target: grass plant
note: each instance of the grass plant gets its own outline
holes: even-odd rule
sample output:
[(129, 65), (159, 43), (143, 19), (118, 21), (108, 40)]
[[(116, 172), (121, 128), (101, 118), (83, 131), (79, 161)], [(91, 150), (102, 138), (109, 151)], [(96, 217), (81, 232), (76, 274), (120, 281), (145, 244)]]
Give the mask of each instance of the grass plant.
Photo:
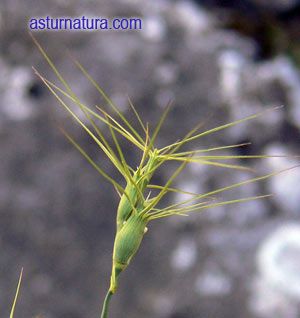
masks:
[[(62, 131), (68, 139), (97, 171), (102, 176), (111, 184), (118, 194), (120, 199), (116, 215), (116, 231), (113, 251), (110, 284), (104, 301), (101, 318), (107, 318), (110, 299), (116, 293), (120, 274), (126, 269), (138, 250), (150, 222), (159, 219), (176, 215), (184, 216), (210, 208), (232, 204), (241, 203), (253, 200), (267, 198), (269, 194), (229, 200), (221, 200), (217, 197), (220, 193), (255, 182), (267, 179), (281, 172), (277, 171), (236, 183), (205, 193), (191, 193), (172, 186), (174, 181), (190, 163), (234, 170), (252, 170), (247, 166), (237, 164), (230, 160), (267, 158), (270, 156), (260, 155), (216, 155), (219, 151), (237, 148), (247, 144), (220, 145), (220, 146), (187, 151), (182, 151), (182, 147), (187, 145), (193, 141), (197, 141), (206, 136), (266, 115), (269, 110), (259, 113), (207, 130), (200, 131), (202, 124), (198, 125), (186, 134), (183, 138), (161, 148), (156, 147), (156, 140), (162, 126), (170, 110), (170, 105), (166, 107), (159, 121), (153, 131), (149, 129), (149, 124), (144, 122), (138, 111), (129, 100), (129, 104), (138, 124), (139, 128), (134, 127), (125, 116), (109, 98), (98, 84), (78, 61), (73, 61), (86, 78), (95, 88), (106, 103), (106, 107), (99, 106), (92, 108), (84, 104), (76, 94), (39, 43), (33, 38), (36, 45), (58, 79), (58, 84), (51, 82), (35, 69), (34, 70), (37, 75), (55, 97), (59, 103), (74, 119), (93, 140), (103, 154), (107, 156), (116, 169), (124, 179), (124, 184), (120, 184), (97, 164), (89, 155), (68, 133)], [(171, 161), (177, 163), (177, 167), (167, 181), (163, 184), (155, 184), (151, 182), (153, 175), (162, 166)], [(134, 146), (139, 164), (135, 168), (126, 158), (122, 143), (124, 139)], [(158, 204), (169, 193), (183, 193), (189, 195), (188, 199), (162, 207)], [(80, 108), (86, 119), (82, 120), (73, 106)], [(109, 139), (104, 136), (102, 126), (111, 134)]]

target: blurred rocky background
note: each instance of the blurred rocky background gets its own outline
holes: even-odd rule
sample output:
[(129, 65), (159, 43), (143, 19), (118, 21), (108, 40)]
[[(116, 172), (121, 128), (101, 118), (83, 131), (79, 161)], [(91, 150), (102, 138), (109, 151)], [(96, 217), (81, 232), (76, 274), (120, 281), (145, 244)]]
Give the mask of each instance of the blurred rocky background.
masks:
[[(24, 278), (15, 317), (65, 318), (98, 317), (109, 279), (116, 210), (118, 197), (111, 185), (101, 178), (66, 140), (58, 128), (62, 125), (114, 178), (120, 178), (96, 146), (65, 112), (38, 79), (31, 67), (35, 66), (49, 80), (56, 79), (29, 37), (27, 23), (31, 17), (60, 16), (142, 17), (143, 30), (122, 32), (112, 31), (78, 32), (40, 32), (35, 35), (83, 101), (92, 106), (104, 103), (100, 96), (69, 59), (69, 53), (77, 58), (95, 78), (129, 119), (134, 120), (127, 101), (128, 94), (144, 119), (153, 125), (170, 99), (174, 100), (174, 106), (157, 141), (162, 146), (182, 136), (198, 122), (204, 120), (207, 129), (275, 106), (285, 106), (268, 112), (257, 119), (206, 137), (192, 144), (192, 148), (251, 142), (249, 146), (224, 152), (228, 154), (299, 154), (300, 136), (300, 2), (296, 0), (200, 0), (196, 1), (138, 0), (56, 0), (48, 1), (28, 0), (24, 1), (0, 0), (0, 296), (1, 317), (8, 317), (20, 269), (24, 266)], [(225, 199), (272, 193), (271, 199), (212, 209), (186, 218), (175, 217), (152, 223), (138, 254), (122, 278), (119, 291), (112, 301), (111, 317), (214, 318), (240, 317), (247, 318), (298, 318), (300, 313), (300, 169), (295, 169), (265, 181), (249, 185), (221, 196)], [(204, 192), (265, 173), (299, 164), (299, 160), (291, 157), (235, 162), (250, 165), (257, 173), (234, 171), (206, 166), (190, 165), (178, 180), (177, 186), (193, 192)], [(165, 182), (170, 169), (161, 169), (154, 182)], [(136, 151), (130, 146), (125, 152), (131, 162), (137, 162)], [(169, 202), (181, 199), (171, 195)]]

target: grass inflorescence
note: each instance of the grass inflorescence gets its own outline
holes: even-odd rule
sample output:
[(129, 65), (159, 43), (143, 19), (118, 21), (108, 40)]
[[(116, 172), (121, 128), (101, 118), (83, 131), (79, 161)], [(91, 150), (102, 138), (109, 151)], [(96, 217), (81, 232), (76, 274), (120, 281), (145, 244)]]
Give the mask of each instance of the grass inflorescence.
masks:
[[(188, 151), (182, 151), (182, 147), (207, 135), (227, 129), (266, 114), (266, 111), (259, 113), (201, 132), (202, 124), (198, 125), (184, 136), (183, 138), (161, 148), (156, 148), (156, 139), (171, 107), (167, 106), (154, 130), (150, 132), (149, 125), (143, 121), (137, 110), (129, 100), (129, 104), (142, 132), (139, 133), (78, 61), (74, 61), (77, 67), (100, 94), (111, 111), (107, 111), (102, 107), (98, 106), (93, 109), (82, 102), (61, 74), (40, 44), (33, 38), (36, 45), (58, 78), (59, 84), (55, 84), (47, 79), (34, 68), (34, 71), (62, 106), (86, 132), (111, 162), (124, 179), (125, 186), (119, 183), (99, 166), (77, 142), (67, 133), (63, 131), (67, 138), (97, 171), (100, 175), (110, 182), (118, 194), (120, 199), (116, 216), (116, 232), (113, 251), (111, 276), (109, 289), (105, 298), (101, 318), (108, 317), (108, 305), (112, 295), (117, 291), (119, 275), (127, 267), (139, 248), (150, 221), (176, 215), (187, 215), (193, 212), (198, 212), (210, 208), (249, 201), (268, 197), (269, 194), (223, 201), (215, 197), (220, 193), (251, 183), (269, 178), (281, 172), (277, 171), (236, 183), (205, 193), (190, 193), (180, 189), (172, 187), (173, 182), (189, 163), (193, 163), (229, 169), (249, 170), (249, 167), (231, 163), (230, 160), (266, 158), (270, 156), (258, 155), (245, 156), (237, 155), (214, 155), (217, 151), (231, 149), (247, 145), (245, 144), (224, 145), (214, 147)], [(160, 185), (151, 183), (153, 175), (161, 166), (170, 161), (177, 162), (178, 166), (165, 184)], [(122, 137), (136, 148), (136, 157), (139, 163), (137, 167), (133, 167), (126, 159), (121, 142)], [(167, 194), (172, 192), (188, 194), (189, 198), (177, 203), (162, 207), (158, 205)], [(70, 104), (75, 105), (80, 109), (87, 119), (88, 125), (80, 118)], [(104, 136), (103, 129), (98, 124), (99, 120), (111, 136), (110, 141)]]

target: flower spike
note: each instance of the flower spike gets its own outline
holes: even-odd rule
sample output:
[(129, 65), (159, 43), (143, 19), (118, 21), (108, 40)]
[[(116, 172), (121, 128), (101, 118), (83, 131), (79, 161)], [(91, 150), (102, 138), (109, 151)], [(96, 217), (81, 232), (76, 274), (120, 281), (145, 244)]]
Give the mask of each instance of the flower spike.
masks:
[[(43, 77), (39, 72), (35, 70), (36, 74), (63, 107), (95, 142), (101, 150), (109, 159), (117, 170), (124, 178), (125, 186), (121, 185), (106, 173), (78, 144), (72, 137), (63, 131), (66, 137), (96, 170), (103, 177), (111, 183), (120, 197), (116, 218), (116, 230), (113, 250), (111, 275), (109, 288), (104, 301), (101, 318), (107, 318), (110, 299), (116, 293), (119, 283), (119, 276), (127, 267), (139, 249), (149, 222), (158, 219), (178, 215), (185, 216), (192, 213), (215, 207), (247, 202), (253, 200), (268, 198), (269, 194), (229, 200), (220, 200), (215, 195), (255, 182), (265, 180), (295, 167), (252, 178), (204, 193), (194, 193), (171, 187), (173, 183), (187, 165), (192, 164), (206, 165), (215, 168), (234, 169), (252, 171), (249, 167), (236, 164), (235, 159), (265, 159), (275, 156), (257, 155), (215, 155), (216, 151), (228, 150), (247, 145), (250, 143), (217, 146), (180, 152), (181, 147), (186, 145), (193, 141), (197, 141), (206, 136), (254, 119), (276, 109), (272, 108), (198, 133), (205, 123), (201, 122), (181, 139), (171, 144), (160, 148), (156, 147), (155, 142), (162, 126), (170, 110), (171, 104), (167, 106), (159, 120), (152, 134), (149, 133), (149, 126), (143, 122), (142, 118), (129, 99), (130, 107), (143, 132), (139, 134), (138, 132), (109, 98), (103, 90), (78, 61), (73, 61), (87, 79), (98, 91), (109, 107), (108, 111), (99, 106), (95, 110), (83, 104), (63, 77), (45, 51), (32, 35), (34, 42), (56, 76), (62, 88)], [(162, 185), (155, 185), (151, 183), (153, 176), (163, 164), (171, 161), (177, 165), (168, 180)], [(124, 138), (134, 146), (140, 163), (136, 169), (128, 164), (120, 141)], [(188, 195), (188, 199), (160, 208), (160, 204), (165, 195), (176, 192)], [(72, 108), (64, 101), (62, 97), (70, 101), (83, 112), (88, 123), (84, 123)], [(99, 120), (110, 133), (110, 141), (106, 139), (102, 131), (96, 124)]]

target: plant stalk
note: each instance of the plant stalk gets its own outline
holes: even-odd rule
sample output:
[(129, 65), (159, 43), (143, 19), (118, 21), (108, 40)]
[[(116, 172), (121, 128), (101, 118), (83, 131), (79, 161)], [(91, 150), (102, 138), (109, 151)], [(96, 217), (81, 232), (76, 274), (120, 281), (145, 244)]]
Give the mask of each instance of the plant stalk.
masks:
[(103, 305), (102, 311), (101, 314), (101, 318), (108, 318), (108, 310), (109, 304), (111, 297), (113, 294), (109, 289), (104, 300)]

